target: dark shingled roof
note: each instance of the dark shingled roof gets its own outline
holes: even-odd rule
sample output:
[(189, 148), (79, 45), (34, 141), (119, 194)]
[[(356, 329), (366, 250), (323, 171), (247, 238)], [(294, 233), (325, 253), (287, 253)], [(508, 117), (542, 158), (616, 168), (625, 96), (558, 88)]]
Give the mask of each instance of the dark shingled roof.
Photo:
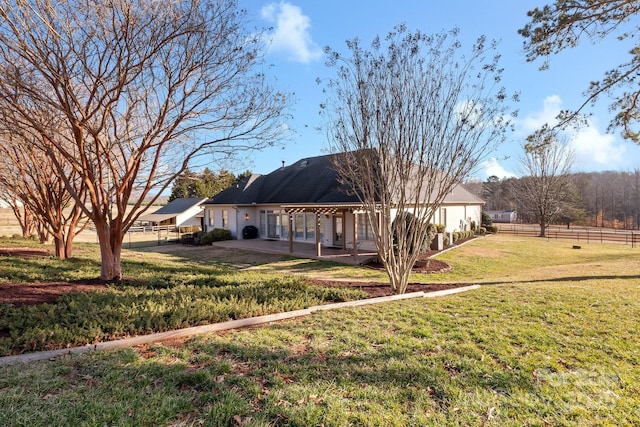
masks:
[[(222, 191), (209, 200), (205, 204), (232, 205), (270, 204), (287, 205), (353, 204), (359, 202), (358, 196), (346, 193), (344, 186), (340, 184), (337, 173), (333, 167), (333, 159), (335, 154), (302, 159), (289, 166), (280, 168), (267, 175), (254, 175), (241, 181), (237, 184)], [(461, 186), (456, 186), (451, 193), (445, 197), (444, 203), (484, 203), (481, 199), (472, 194)]]
[(358, 197), (349, 195), (341, 189), (341, 185), (337, 178), (337, 174), (332, 165), (333, 154), (303, 159), (291, 165), (276, 170), (267, 175), (254, 175), (219, 193), (206, 203), (211, 204), (247, 205), (254, 204), (312, 204), (335, 203), (347, 203), (358, 202)]
[(207, 199), (205, 198), (178, 198), (170, 202), (166, 205), (153, 212), (155, 214), (181, 214), (189, 209), (202, 203)]

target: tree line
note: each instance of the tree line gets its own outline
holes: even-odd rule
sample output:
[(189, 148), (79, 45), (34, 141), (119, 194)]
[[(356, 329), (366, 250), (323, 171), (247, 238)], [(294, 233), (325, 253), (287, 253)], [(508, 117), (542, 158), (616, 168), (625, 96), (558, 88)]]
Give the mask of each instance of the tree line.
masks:
[(225, 169), (216, 172), (206, 168), (200, 172), (192, 171), (188, 168), (180, 175), (179, 175), (173, 183), (171, 193), (169, 197), (169, 202), (179, 198), (197, 198), (212, 197), (227, 188), (250, 176), (252, 172), (246, 171), (237, 175)]
[[(579, 225), (608, 228), (629, 229), (640, 229), (640, 167), (632, 171), (612, 171), (571, 173), (566, 177), (568, 190), (567, 197), (563, 200), (558, 213), (552, 220), (552, 224)], [(469, 184), (469, 188), (486, 201), (485, 210), (516, 210), (519, 222), (537, 223), (536, 216), (517, 196), (517, 190), (527, 178), (500, 178), (493, 176), (482, 183)]]

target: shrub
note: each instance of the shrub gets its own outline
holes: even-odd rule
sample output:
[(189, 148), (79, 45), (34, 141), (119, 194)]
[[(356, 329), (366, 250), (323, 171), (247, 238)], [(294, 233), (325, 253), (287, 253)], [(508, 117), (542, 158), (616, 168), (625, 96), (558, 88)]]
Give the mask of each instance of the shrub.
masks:
[(488, 233), (494, 233), (494, 234), (498, 232), (498, 227), (494, 225), (488, 225), (484, 227)]
[(487, 231), (485, 227), (478, 227), (476, 230), (476, 234), (481, 235), (485, 235)]
[(492, 219), (491, 218), (487, 213), (483, 212), (482, 211), (481, 218), (481, 226), (485, 227), (493, 225)]
[(230, 230), (222, 229), (218, 228), (214, 228), (214, 229), (208, 232), (203, 234), (199, 239), (200, 243), (204, 245), (208, 245), (212, 243), (212, 242), (230, 240), (232, 239), (232, 235)]
[[(424, 253), (428, 252), (430, 242), (433, 238), (435, 227), (430, 223), (427, 228), (428, 228), (428, 232), (423, 241), (418, 244), (417, 247), (412, 246), (409, 250), (412, 253), (418, 252), (419, 253)], [(403, 213), (398, 215), (394, 220), (394, 236), (393, 240), (395, 245), (397, 245), (398, 239), (395, 230), (397, 230), (395, 222), (398, 221), (405, 221), (406, 225), (407, 235), (411, 233), (412, 222), (414, 221), (414, 216), (408, 212)]]
[(435, 224), (436, 230), (437, 228), (437, 233), (445, 233), (445, 228), (446, 228), (444, 224)]

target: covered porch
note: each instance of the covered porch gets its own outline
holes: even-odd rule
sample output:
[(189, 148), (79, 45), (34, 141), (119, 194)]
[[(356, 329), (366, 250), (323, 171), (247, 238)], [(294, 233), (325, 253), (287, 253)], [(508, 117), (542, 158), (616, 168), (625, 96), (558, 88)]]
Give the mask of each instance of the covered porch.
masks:
[[(332, 204), (316, 205), (283, 205), (282, 207), (288, 218), (288, 252), (293, 255), (296, 242), (294, 238), (296, 223), (296, 215), (303, 214), (313, 214), (315, 229), (313, 246), (316, 258), (321, 259), (325, 256), (335, 256), (337, 252), (343, 254), (350, 253), (354, 260), (358, 259), (361, 244), (358, 240), (358, 223), (356, 212), (363, 208), (359, 203), (339, 204)], [(310, 241), (302, 244), (309, 245)]]

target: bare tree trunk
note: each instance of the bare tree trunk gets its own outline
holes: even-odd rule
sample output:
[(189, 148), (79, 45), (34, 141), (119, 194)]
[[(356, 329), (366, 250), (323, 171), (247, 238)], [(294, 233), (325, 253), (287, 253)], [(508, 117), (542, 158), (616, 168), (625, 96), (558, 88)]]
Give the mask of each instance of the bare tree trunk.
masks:
[(540, 223), (540, 232), (539, 237), (546, 237), (546, 227), (544, 223)]
[(45, 244), (49, 243), (51, 236), (47, 228), (44, 224), (39, 223), (36, 228), (40, 244)]
[(112, 282), (121, 280), (122, 276), (120, 261), (122, 248), (121, 239), (116, 238), (115, 233), (116, 230), (112, 230), (107, 223), (100, 221), (94, 222), (100, 247), (101, 259), (101, 268), (100, 279), (106, 281)]
[(66, 248), (64, 235), (61, 233), (53, 236), (54, 242), (55, 256), (63, 260), (67, 258), (66, 253), (65, 246)]
[(20, 208), (16, 199), (10, 206), (19, 224), (24, 238), (28, 238), (32, 234), (33, 230), (33, 223), (32, 216), (28, 210), (24, 207)]

